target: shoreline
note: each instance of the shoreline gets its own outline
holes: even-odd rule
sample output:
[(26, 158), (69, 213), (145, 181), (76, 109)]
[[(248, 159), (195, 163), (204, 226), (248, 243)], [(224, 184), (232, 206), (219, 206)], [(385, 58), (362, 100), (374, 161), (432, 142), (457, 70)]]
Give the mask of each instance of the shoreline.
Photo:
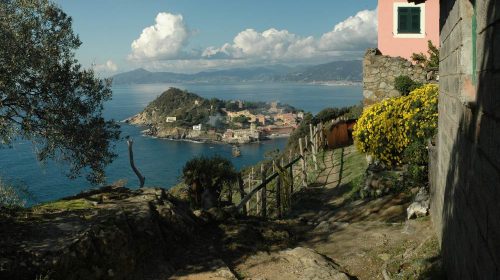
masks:
[(285, 138), (289, 138), (290, 136), (289, 134), (271, 135), (263, 139), (246, 143), (233, 143), (208, 139), (190, 138), (180, 138), (160, 137), (156, 136), (145, 133), (142, 133), (144, 131), (140, 131), (142, 136), (146, 137), (150, 137), (156, 139), (171, 141), (180, 142), (187, 142), (199, 144), (210, 144), (231, 145), (229, 146), (236, 145), (242, 145), (259, 144), (262, 142), (270, 141), (271, 140)]
[(184, 138), (166, 137), (162, 137), (151, 134), (148, 132), (150, 131), (147, 125), (133, 124), (129, 121), (132, 117), (126, 119), (119, 122), (132, 126), (140, 128), (147, 128), (140, 131), (141, 136), (164, 140), (180, 142), (188, 142), (198, 144), (209, 144), (234, 145), (239, 145), (258, 144), (262, 142), (268, 141), (276, 139), (288, 138), (292, 135), (288, 134), (271, 134), (260, 140), (256, 141), (242, 143), (236, 142), (232, 142), (220, 141), (211, 139), (199, 138)]
[(312, 81), (314, 82), (309, 82), (306, 84), (315, 85), (334, 86), (362, 86), (364, 82), (360, 81)]

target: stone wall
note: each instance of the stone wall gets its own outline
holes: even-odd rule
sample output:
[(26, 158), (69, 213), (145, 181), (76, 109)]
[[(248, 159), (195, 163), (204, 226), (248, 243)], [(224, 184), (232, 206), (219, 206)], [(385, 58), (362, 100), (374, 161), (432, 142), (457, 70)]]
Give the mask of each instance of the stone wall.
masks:
[[(409, 61), (400, 57), (393, 57), (382, 55), (378, 49), (368, 49), (365, 55), (363, 63), (363, 87), (364, 105), (367, 106), (378, 102), (386, 98), (400, 96), (400, 94), (394, 87), (395, 78), (401, 75), (407, 75), (415, 81), (423, 83), (429, 82), (427, 78), (427, 71), (423, 68), (413, 64)], [(433, 78), (433, 76), (429, 76), (429, 78)]]
[[(441, 44), (439, 115), (439, 127), (436, 142), (437, 159), (430, 163), (433, 169), (431, 181), (431, 216), (441, 242), (443, 261), (449, 279), (500, 279), (500, 0), (441, 0)], [(473, 25), (477, 17), (477, 28)]]

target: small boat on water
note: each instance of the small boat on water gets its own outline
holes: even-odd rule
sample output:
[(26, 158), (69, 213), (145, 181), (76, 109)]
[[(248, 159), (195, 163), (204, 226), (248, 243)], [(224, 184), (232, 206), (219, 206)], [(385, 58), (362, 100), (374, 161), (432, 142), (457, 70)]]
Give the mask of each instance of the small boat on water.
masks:
[(241, 156), (241, 151), (239, 147), (235, 145), (232, 148), (232, 155), (233, 157), (237, 157)]

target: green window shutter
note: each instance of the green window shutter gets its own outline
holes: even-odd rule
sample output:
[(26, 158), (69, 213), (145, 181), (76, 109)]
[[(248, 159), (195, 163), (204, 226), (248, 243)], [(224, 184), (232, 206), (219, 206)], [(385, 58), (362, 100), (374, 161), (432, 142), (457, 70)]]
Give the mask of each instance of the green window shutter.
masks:
[(406, 33), (408, 30), (409, 19), (408, 17), (409, 13), (408, 8), (399, 7), (398, 10), (398, 33)]
[(420, 21), (421, 17), (421, 12), (420, 8), (411, 8), (411, 23), (410, 32), (413, 33), (421, 33), (421, 25)]
[(421, 33), (421, 24), (420, 19), (421, 11), (420, 7), (398, 7), (398, 33)]

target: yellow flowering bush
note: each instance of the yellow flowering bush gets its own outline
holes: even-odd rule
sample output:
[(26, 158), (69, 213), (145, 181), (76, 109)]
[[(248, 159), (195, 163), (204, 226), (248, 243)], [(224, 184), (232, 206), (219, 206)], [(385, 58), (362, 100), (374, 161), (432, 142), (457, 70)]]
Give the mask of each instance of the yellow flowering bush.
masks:
[(438, 85), (428, 84), (411, 91), (408, 95), (384, 100), (365, 109), (354, 128), (353, 135), (356, 145), (359, 150), (372, 155), (381, 161), (389, 165), (401, 164), (404, 150), (411, 144), (418, 141), (423, 142), (434, 135), (437, 129), (438, 111)]

